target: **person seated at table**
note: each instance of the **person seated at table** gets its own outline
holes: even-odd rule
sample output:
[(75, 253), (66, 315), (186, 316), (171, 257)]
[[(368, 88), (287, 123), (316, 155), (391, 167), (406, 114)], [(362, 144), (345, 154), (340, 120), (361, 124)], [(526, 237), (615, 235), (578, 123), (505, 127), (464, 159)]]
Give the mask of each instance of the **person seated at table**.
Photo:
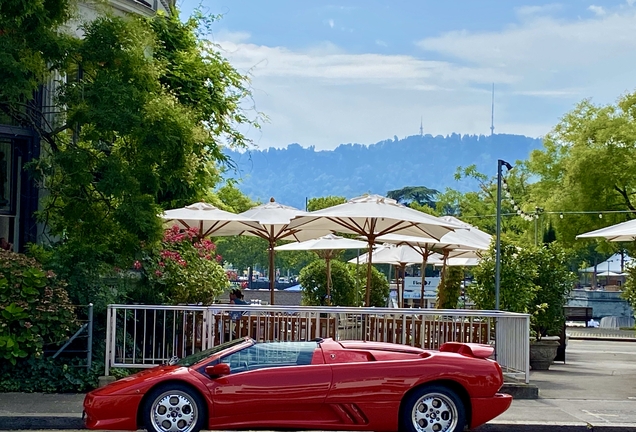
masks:
[(233, 289), (235, 299), (234, 300), (234, 304), (242, 304), (246, 305), (249, 304), (248, 302), (244, 300), (244, 295), (240, 289), (235, 289), (234, 291)]

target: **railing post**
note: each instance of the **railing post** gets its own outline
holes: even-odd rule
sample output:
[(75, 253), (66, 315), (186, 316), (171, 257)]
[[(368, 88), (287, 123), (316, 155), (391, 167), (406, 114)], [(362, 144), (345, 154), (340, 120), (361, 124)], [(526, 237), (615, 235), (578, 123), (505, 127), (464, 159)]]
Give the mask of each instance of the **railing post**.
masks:
[(105, 370), (104, 375), (109, 376), (111, 356), (110, 358), (110, 352), (112, 348), (111, 345), (112, 322), (111, 313), (113, 306), (108, 304), (107, 313), (106, 339), (105, 354)]
[(530, 369), (530, 361), (529, 357), (530, 345), (530, 317), (526, 315), (525, 320), (525, 333), (523, 337), (525, 349), (524, 356), (525, 354), (525, 383), (527, 384), (529, 383)]
[(93, 335), (93, 304), (89, 302), (88, 309), (88, 325), (87, 334), (88, 332), (87, 341), (87, 370), (90, 370), (92, 365), (92, 357)]

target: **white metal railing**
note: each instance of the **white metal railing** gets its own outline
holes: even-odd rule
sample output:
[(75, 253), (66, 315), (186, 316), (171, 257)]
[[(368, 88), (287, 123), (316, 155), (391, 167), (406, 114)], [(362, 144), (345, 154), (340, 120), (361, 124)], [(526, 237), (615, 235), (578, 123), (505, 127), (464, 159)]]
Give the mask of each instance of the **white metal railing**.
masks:
[(105, 375), (114, 367), (131, 368), (148, 368), (164, 362), (174, 356), (181, 357), (212, 347), (228, 340), (248, 336), (260, 341), (296, 341), (330, 337), (337, 340), (351, 339), (397, 343), (437, 350), (444, 342), (454, 341), (490, 344), (495, 346), (495, 355), (505, 374), (529, 382), (529, 315), (506, 312), (469, 310), (321, 307), (240, 305), (219, 304), (208, 306), (115, 305), (108, 306)]

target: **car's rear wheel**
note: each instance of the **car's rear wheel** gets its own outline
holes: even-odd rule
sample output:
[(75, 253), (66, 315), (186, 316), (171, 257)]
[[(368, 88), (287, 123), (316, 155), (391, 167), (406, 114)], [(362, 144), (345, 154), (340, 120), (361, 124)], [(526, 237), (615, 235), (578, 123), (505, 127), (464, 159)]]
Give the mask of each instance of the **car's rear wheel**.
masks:
[(206, 410), (205, 405), (200, 395), (189, 387), (185, 385), (175, 383), (157, 387), (149, 394), (142, 409), (142, 418), (146, 429), (150, 432), (199, 432), (205, 424)]
[(440, 385), (430, 385), (419, 389), (408, 396), (404, 402), (401, 416), (401, 424), (403, 429), (410, 432), (460, 432), (465, 428), (466, 422), (466, 413), (464, 405), (461, 399), (455, 392), (448, 388)]

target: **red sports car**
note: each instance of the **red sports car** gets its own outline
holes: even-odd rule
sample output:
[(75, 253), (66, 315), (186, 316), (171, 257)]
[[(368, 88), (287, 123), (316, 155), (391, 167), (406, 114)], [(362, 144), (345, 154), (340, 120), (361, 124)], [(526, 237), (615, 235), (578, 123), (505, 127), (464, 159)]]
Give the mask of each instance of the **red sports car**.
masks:
[(473, 428), (498, 416), (508, 408), (512, 399), (510, 395), (498, 393), (503, 383), (501, 367), (490, 358), (493, 347), (477, 344), (445, 343), (438, 352), (408, 346), (376, 342), (320, 340), (315, 341), (258, 343), (251, 339), (238, 339), (117, 381), (87, 394), (84, 404), (86, 426), (91, 429), (135, 430), (141, 427), (151, 431), (197, 432), (202, 429), (308, 429), (366, 431), (461, 431), (467, 426)]

